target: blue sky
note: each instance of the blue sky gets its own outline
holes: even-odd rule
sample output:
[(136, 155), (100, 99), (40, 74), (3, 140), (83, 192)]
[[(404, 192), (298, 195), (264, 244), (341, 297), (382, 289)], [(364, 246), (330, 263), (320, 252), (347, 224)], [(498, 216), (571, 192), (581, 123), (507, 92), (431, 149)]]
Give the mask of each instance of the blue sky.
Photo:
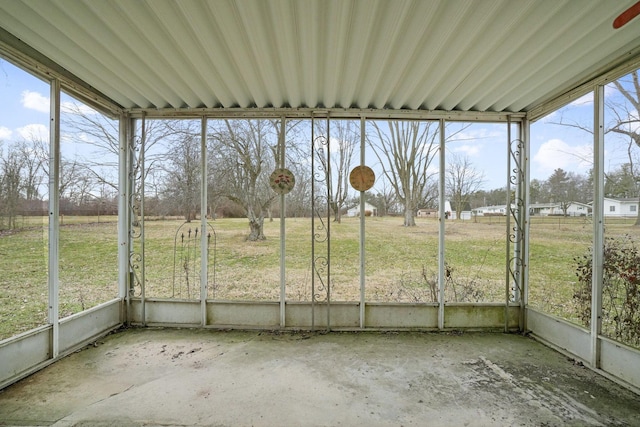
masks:
[(7, 141), (17, 140), (34, 132), (44, 133), (43, 137), (48, 138), (49, 108), (48, 110), (49, 85), (5, 61), (0, 60), (0, 106), (0, 140)]
[[(531, 132), (531, 178), (545, 180), (557, 168), (584, 174), (591, 168), (592, 145), (593, 139), (589, 133), (572, 128), (550, 124), (554, 121), (568, 120), (591, 126), (592, 120), (592, 96), (589, 94), (566, 107), (533, 124)], [(0, 141), (8, 142), (22, 139), (34, 134), (48, 140), (49, 100), (49, 85), (3, 60), (0, 61)], [(474, 168), (483, 171), (485, 179), (484, 189), (488, 190), (506, 186), (506, 124), (496, 124), (478, 123), (472, 125), (457, 137), (457, 141), (450, 143), (447, 147), (459, 155), (467, 156)], [(606, 152), (608, 168), (614, 168), (625, 159), (625, 152), (609, 144)]]

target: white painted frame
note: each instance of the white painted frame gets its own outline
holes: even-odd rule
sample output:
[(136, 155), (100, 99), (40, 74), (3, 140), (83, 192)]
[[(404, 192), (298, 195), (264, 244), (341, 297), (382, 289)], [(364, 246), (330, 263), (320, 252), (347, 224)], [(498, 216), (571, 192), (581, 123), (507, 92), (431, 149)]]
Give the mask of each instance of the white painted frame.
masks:
[[(529, 150), (529, 122), (567, 103), (587, 90), (594, 90), (596, 100), (594, 143), (597, 163), (601, 164), (603, 153), (603, 85), (639, 67), (640, 59), (635, 58), (618, 68), (528, 113), (384, 110), (366, 109), (337, 109), (323, 110), (301, 109), (245, 109), (151, 110), (141, 109), (126, 111), (88, 88), (16, 50), (4, 45), (3, 51), (14, 63), (51, 82), (51, 148), (49, 247), (49, 324), (15, 336), (0, 342), (0, 389), (50, 364), (125, 323), (173, 326), (194, 326), (216, 328), (309, 328), (314, 314), (313, 304), (302, 302), (265, 302), (209, 301), (201, 297), (200, 301), (142, 299), (130, 297), (129, 253), (131, 249), (129, 204), (131, 191), (129, 174), (131, 163), (129, 151), (134, 131), (134, 120), (144, 117), (189, 117), (202, 119), (204, 132), (207, 118), (220, 117), (252, 118), (271, 117), (307, 118), (329, 116), (333, 118), (439, 120), (442, 128), (445, 121), (520, 122), (525, 147)], [(57, 222), (58, 202), (60, 92), (62, 87), (108, 115), (118, 117), (120, 122), (118, 251), (119, 277), (118, 298), (64, 319), (59, 319), (58, 282), (58, 246), (59, 226)], [(528, 269), (528, 233), (525, 233), (524, 275), (525, 279), (524, 306), (497, 304), (409, 304), (346, 302), (331, 303), (331, 326), (327, 306), (316, 306), (315, 310), (327, 316), (317, 316), (316, 326), (337, 329), (404, 330), (501, 329), (506, 322), (508, 329), (518, 329), (520, 316), (524, 316), (524, 329), (546, 344), (583, 361), (593, 369), (637, 391), (640, 387), (640, 352), (600, 335), (601, 298), (593, 298), (591, 330), (586, 329), (527, 307)], [(601, 206), (594, 208), (594, 245), (602, 241), (602, 188), (596, 186), (595, 195)], [(601, 292), (601, 253), (594, 255), (594, 294)], [(527, 171), (530, 159), (526, 150)], [(600, 167), (596, 172), (599, 176), (603, 173)]]

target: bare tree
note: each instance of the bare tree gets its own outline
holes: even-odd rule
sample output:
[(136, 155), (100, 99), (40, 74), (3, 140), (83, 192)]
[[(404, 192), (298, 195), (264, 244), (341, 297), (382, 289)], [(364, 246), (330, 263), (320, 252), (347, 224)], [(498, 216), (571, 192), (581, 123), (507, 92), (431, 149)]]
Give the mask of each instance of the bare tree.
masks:
[(70, 200), (76, 198), (78, 193), (77, 186), (80, 181), (86, 178), (84, 165), (76, 158), (71, 160), (65, 159), (61, 159), (60, 164), (60, 173), (58, 187), (59, 194), (61, 199), (66, 198)]
[(264, 221), (266, 210), (277, 195), (269, 188), (268, 181), (269, 174), (276, 164), (270, 146), (273, 145), (274, 130), (272, 124), (265, 120), (225, 120), (218, 123), (213, 132), (209, 137), (209, 151), (218, 194), (223, 195), (242, 207), (249, 222), (250, 232), (247, 241), (265, 240)]
[(48, 161), (48, 142), (37, 136), (30, 136), (28, 140), (26, 139), (18, 143), (17, 147), (23, 160), (24, 167), (23, 172), (24, 184), (24, 196), (27, 201), (34, 201), (40, 199), (42, 187), (44, 179), (47, 174), (46, 166)]
[[(614, 105), (611, 109), (616, 118), (616, 123), (609, 129), (613, 132), (627, 136), (629, 139), (629, 144), (627, 148), (627, 152), (629, 163), (629, 170), (635, 179), (636, 182), (640, 181), (640, 175), (637, 170), (634, 162), (635, 158), (632, 148), (633, 144), (640, 149), (640, 86), (639, 71), (635, 70), (629, 75), (631, 79), (630, 87), (627, 87), (618, 80), (614, 80), (613, 84), (623, 96), (632, 108), (628, 108), (628, 104)], [(637, 208), (638, 212), (634, 226), (640, 226), (640, 208)], [(635, 193), (639, 200), (640, 206), (640, 194)]]
[(394, 190), (397, 200), (402, 204), (404, 211), (404, 226), (415, 226), (415, 213), (420, 203), (424, 198), (429, 179), (434, 173), (429, 169), (438, 152), (438, 122), (386, 121), (386, 128), (377, 122), (373, 121), (374, 135), (367, 135), (368, 144), (373, 148), (374, 152), (380, 163), (385, 177)]
[(0, 145), (0, 230), (4, 227), (8, 229), (14, 229), (18, 227), (16, 223), (19, 205), (22, 196), (21, 191), (23, 187), (23, 180), (22, 176), (24, 164), (23, 159), (18, 150), (12, 147), (4, 153)]
[(377, 190), (375, 194), (371, 192), (365, 192), (366, 200), (377, 208), (377, 214), (380, 216), (385, 216), (392, 212), (393, 207), (396, 203), (396, 195), (394, 190), (386, 181), (386, 179), (377, 180)]
[[(608, 97), (606, 103), (606, 115), (613, 118), (605, 130), (605, 134), (614, 133), (629, 137), (626, 149), (626, 153), (629, 166), (629, 170), (633, 175), (636, 181), (640, 181), (640, 171), (638, 171), (635, 161), (637, 157), (637, 150), (634, 148), (640, 148), (640, 84), (639, 71), (635, 70), (623, 78), (613, 81), (613, 85), (624, 98), (621, 102), (617, 102)], [(560, 120), (550, 123), (578, 129), (592, 135), (593, 133), (592, 127), (575, 121), (567, 120), (561, 116)], [(638, 209), (638, 213), (634, 226), (640, 226), (640, 209)], [(587, 162), (593, 163), (593, 158), (579, 158)], [(640, 204), (640, 194), (634, 195), (639, 198), (639, 206)]]
[[(86, 169), (88, 174), (92, 174), (97, 184), (106, 184), (117, 192), (118, 188), (119, 126), (118, 121), (102, 114), (81, 103), (73, 102), (64, 104), (62, 123), (65, 133), (65, 137), (94, 148), (91, 152), (77, 160)], [(145, 120), (145, 139), (144, 143), (145, 157), (145, 179), (150, 175), (155, 173), (157, 168), (161, 168), (165, 159), (163, 154), (153, 148), (157, 145), (174, 137), (180, 138), (185, 132), (185, 127), (191, 126), (192, 121), (160, 119)], [(137, 141), (141, 143), (141, 121), (138, 120)]]
[(190, 222), (195, 219), (200, 205), (201, 177), (201, 163), (200, 136), (199, 132), (190, 132), (186, 126), (181, 133), (177, 133), (171, 140), (171, 145), (165, 156), (165, 161), (161, 163), (164, 171), (164, 188), (163, 195), (166, 203), (170, 204), (171, 210), (182, 214), (186, 222)]
[(445, 173), (445, 182), (446, 194), (450, 199), (452, 206), (456, 213), (456, 218), (460, 220), (462, 211), (467, 207), (473, 194), (480, 189), (484, 181), (484, 173), (473, 168), (472, 164), (467, 156), (459, 156), (454, 153), (450, 153), (447, 157), (448, 163)]
[[(341, 222), (341, 214), (348, 196), (349, 185), (348, 181), (353, 155), (360, 141), (359, 126), (354, 121), (335, 120), (328, 123), (320, 120), (316, 125), (319, 129), (319, 136), (324, 136), (325, 140), (329, 134), (328, 150), (322, 150), (322, 155), (319, 156), (321, 170), (324, 175), (329, 199), (329, 206), (333, 212), (335, 222)], [(330, 126), (329, 130), (326, 126)]]
[(287, 195), (287, 206), (288, 214), (297, 217), (302, 217), (311, 215), (311, 182), (312, 178), (310, 165), (308, 159), (302, 158), (297, 161), (290, 162), (287, 166), (292, 172), (296, 178), (296, 183), (294, 189)]

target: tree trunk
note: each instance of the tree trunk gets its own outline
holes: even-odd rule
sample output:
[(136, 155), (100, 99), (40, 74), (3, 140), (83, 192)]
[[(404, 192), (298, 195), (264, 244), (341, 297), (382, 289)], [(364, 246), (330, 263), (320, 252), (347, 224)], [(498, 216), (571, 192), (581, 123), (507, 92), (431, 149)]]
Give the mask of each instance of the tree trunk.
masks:
[(332, 202), (331, 201), (330, 206), (334, 214), (334, 222), (342, 223), (341, 222), (341, 213), (338, 205), (336, 202)]
[(411, 227), (416, 226), (414, 214), (412, 209), (405, 207), (404, 214), (404, 224), (402, 224), (406, 227)]
[(249, 219), (250, 233), (246, 240), (250, 241), (266, 240), (266, 236), (264, 234), (264, 227), (263, 229), (264, 221), (264, 217), (262, 216), (257, 217), (253, 216)]

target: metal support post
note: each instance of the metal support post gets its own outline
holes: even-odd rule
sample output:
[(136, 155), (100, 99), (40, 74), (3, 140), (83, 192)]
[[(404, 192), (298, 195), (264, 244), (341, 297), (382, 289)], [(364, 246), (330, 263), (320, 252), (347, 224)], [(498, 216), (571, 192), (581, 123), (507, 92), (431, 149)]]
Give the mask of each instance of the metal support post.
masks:
[(523, 185), (524, 193), (524, 204), (522, 238), (522, 251), (521, 255), (522, 259), (521, 284), (519, 329), (523, 332), (526, 331), (527, 325), (526, 311), (528, 304), (529, 280), (529, 253), (530, 219), (530, 144), (530, 124), (529, 120), (525, 119), (519, 124), (520, 137), (522, 144), (522, 159), (521, 164), (524, 169), (523, 173), (524, 181)]
[(48, 231), (49, 235), (48, 250), (48, 290), (49, 294), (48, 321), (52, 325), (51, 344), (51, 358), (57, 358), (59, 354), (59, 187), (60, 165), (60, 81), (55, 79), (50, 82), (50, 133), (49, 156), (49, 224)]
[(146, 263), (145, 258), (146, 254), (145, 249), (145, 192), (145, 162), (146, 140), (146, 117), (143, 113), (141, 121), (141, 137), (139, 163), (140, 191), (138, 203), (139, 203), (140, 242), (141, 269), (140, 276), (141, 298), (141, 317), (143, 326), (146, 326)]
[[(280, 197), (280, 325), (283, 329), (286, 325), (286, 255), (285, 221), (286, 205), (285, 194), (281, 194)], [(285, 168), (285, 134), (286, 118), (282, 115), (278, 144), (278, 156), (277, 163), (279, 168)]]
[(511, 217), (513, 213), (511, 206), (511, 183), (512, 179), (511, 170), (512, 149), (511, 128), (511, 121), (507, 120), (507, 173), (505, 211), (506, 209), (506, 245), (505, 260), (506, 264), (505, 269), (505, 300), (504, 323), (504, 332), (508, 332), (509, 304), (511, 297), (512, 270), (511, 263), (513, 262), (511, 256)]
[[(365, 208), (364, 191), (360, 191), (360, 232), (359, 251), (360, 273), (360, 311), (359, 315), (360, 321), (360, 328), (365, 329), (365, 214), (364, 216)], [(366, 124), (364, 116), (361, 117), (360, 130), (360, 165), (365, 166), (365, 126)]]
[(445, 293), (445, 141), (446, 139), (445, 120), (440, 118), (439, 123), (440, 144), (439, 148), (439, 227), (438, 275), (439, 293), (438, 326), (440, 330), (444, 329)]
[(200, 214), (201, 218), (200, 251), (200, 290), (201, 312), (201, 324), (203, 327), (207, 325), (207, 307), (208, 285), (208, 229), (207, 216), (208, 198), (207, 189), (208, 185), (207, 152), (207, 118), (203, 117), (201, 121), (201, 142), (200, 146), (201, 152), (201, 210)]
[(128, 296), (129, 278), (129, 227), (128, 182), (129, 171), (128, 150), (128, 130), (130, 122), (128, 115), (122, 114), (119, 119), (119, 162), (118, 189), (119, 193), (118, 202), (118, 265), (119, 273), (118, 278), (119, 288), (118, 295), (122, 300), (126, 302), (126, 310), (122, 319), (123, 323), (127, 321), (129, 300)]
[(327, 116), (327, 175), (328, 179), (327, 186), (327, 219), (326, 217), (327, 225), (327, 255), (326, 278), (327, 306), (327, 331), (331, 331), (331, 322), (330, 324), (331, 317), (330, 313), (331, 307), (331, 230), (331, 207), (330, 203), (332, 198), (331, 189), (332, 174), (331, 169), (331, 143), (330, 130), (331, 120), (329, 116)]
[(598, 84), (594, 91), (594, 181), (593, 224), (594, 228), (593, 233), (592, 269), (591, 320), (590, 325), (591, 341), (590, 362), (592, 368), (600, 368), (600, 337), (602, 325), (602, 298), (603, 280), (604, 214), (603, 204), (604, 200), (604, 86)]

